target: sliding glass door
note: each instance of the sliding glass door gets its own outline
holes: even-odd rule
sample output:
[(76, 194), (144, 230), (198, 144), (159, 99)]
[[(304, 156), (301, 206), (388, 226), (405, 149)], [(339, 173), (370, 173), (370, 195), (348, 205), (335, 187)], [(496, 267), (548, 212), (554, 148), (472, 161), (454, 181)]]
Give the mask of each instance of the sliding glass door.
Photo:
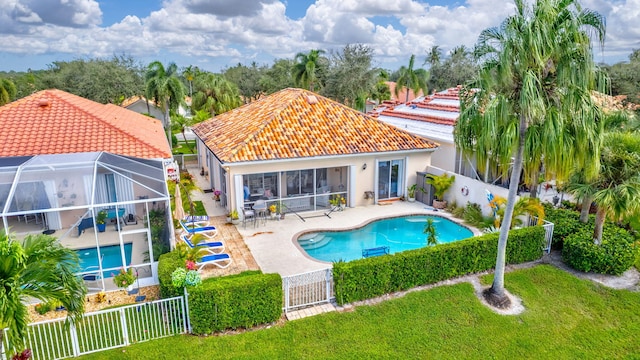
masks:
[(387, 161), (378, 161), (378, 199), (384, 199), (397, 198), (402, 194), (401, 187), (403, 183), (402, 175), (403, 173), (403, 160), (391, 160)]

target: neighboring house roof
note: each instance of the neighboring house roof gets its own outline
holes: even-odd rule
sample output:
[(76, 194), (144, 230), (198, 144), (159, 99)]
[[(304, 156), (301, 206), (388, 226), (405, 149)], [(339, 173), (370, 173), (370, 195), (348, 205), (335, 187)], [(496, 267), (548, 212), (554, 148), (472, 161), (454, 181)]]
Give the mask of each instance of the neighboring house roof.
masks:
[[(391, 101), (405, 102), (407, 98), (407, 88), (402, 88), (400, 89), (397, 97), (396, 98), (395, 91), (397, 85), (396, 82), (386, 81), (385, 83), (389, 87), (391, 96)], [(408, 101), (411, 101), (419, 97), (425, 96), (421, 89), (416, 95), (414, 92), (415, 91), (408, 89), (409, 95)]]
[(15, 156), (27, 156), (43, 154), (59, 154), (102, 151), (128, 156), (151, 159), (171, 158), (171, 151), (162, 124), (157, 120), (112, 104), (102, 104), (59, 90), (52, 89), (39, 92), (0, 107), (0, 126), (6, 135), (0, 146), (0, 157)]
[(461, 87), (457, 86), (428, 96), (423, 96), (406, 103), (398, 101), (385, 101), (367, 114), (375, 117), (391, 125), (398, 127), (415, 134), (439, 141), (453, 143), (453, 130), (458, 118), (460, 114), (460, 108), (459, 91)]
[(288, 88), (217, 116), (193, 127), (194, 132), (222, 162), (241, 162), (299, 158), (366, 153), (389, 152), (438, 148), (437, 144), (386, 124), (365, 114), (307, 90)]

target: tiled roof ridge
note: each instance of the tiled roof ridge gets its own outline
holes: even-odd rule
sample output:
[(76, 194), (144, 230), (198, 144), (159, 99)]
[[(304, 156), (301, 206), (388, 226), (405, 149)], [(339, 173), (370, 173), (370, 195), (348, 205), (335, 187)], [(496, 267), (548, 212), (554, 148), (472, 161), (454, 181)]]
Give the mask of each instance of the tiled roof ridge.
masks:
[(434, 115), (415, 114), (407, 113), (399, 111), (395, 111), (383, 110), (378, 114), (390, 117), (403, 118), (411, 120), (415, 120), (428, 122), (440, 124), (452, 125), (456, 123), (456, 120), (442, 117), (432, 116)]
[[(78, 101), (85, 102), (90, 102), (92, 101), (79, 96), (56, 89), (45, 90), (45, 95), (53, 94), (55, 97), (69, 106), (74, 108), (80, 112), (90, 114), (97, 120), (120, 133), (124, 135), (128, 138), (146, 145), (163, 154), (164, 151), (140, 137), (136, 137), (110, 121), (104, 115), (102, 116), (79, 106), (76, 102), (65, 99), (65, 97), (75, 97)], [(112, 104), (101, 104), (105, 110), (111, 107), (117, 111), (125, 108)], [(141, 116), (146, 116), (134, 112), (134, 113)]]

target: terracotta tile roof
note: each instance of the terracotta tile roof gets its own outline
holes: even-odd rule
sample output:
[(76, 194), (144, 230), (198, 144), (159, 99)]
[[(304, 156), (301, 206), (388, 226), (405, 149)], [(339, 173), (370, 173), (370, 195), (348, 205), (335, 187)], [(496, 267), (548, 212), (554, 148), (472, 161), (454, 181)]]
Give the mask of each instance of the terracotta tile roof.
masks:
[(383, 102), (367, 114), (375, 117), (382, 116), (440, 124), (454, 126), (459, 116), (460, 107), (459, 102), (459, 91), (461, 87), (457, 86), (428, 96), (421, 97), (407, 103), (392, 100)]
[(112, 104), (102, 104), (73, 95), (60, 90), (51, 89), (38, 92), (0, 107), (0, 125), (5, 135), (0, 147), (0, 157), (103, 151), (133, 157), (154, 159), (171, 157), (171, 151), (160, 121), (134, 112)]
[(217, 116), (193, 127), (194, 133), (199, 136), (222, 162), (239, 162), (298, 158), (365, 153), (386, 152), (437, 148), (437, 144), (404, 131), (336, 102), (306, 90), (289, 88)]
[[(403, 102), (406, 100), (407, 92), (406, 88), (402, 88), (399, 92), (397, 98), (395, 94), (396, 82), (386, 81), (387, 86), (389, 86), (391, 97), (391, 101), (396, 101)], [(424, 96), (424, 94), (421, 89), (416, 95), (414, 91), (409, 89), (409, 96), (408, 101), (411, 101), (419, 97)]]

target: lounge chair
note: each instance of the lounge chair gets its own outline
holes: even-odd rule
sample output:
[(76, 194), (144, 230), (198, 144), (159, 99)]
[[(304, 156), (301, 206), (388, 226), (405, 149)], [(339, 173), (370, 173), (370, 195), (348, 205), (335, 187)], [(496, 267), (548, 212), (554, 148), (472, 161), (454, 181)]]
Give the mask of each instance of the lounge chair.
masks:
[(206, 215), (202, 216), (192, 215), (194, 216), (187, 216), (182, 220), (186, 223), (191, 227), (200, 227), (209, 226), (209, 216)]
[(212, 254), (218, 254), (223, 252), (225, 248), (223, 243), (219, 241), (201, 241), (196, 244), (193, 243), (190, 238), (187, 234), (183, 234), (180, 238), (189, 248), (194, 248), (198, 247), (202, 250), (204, 250)]
[(232, 262), (230, 255), (226, 253), (219, 254), (215, 254), (207, 255), (203, 256), (201, 260), (195, 264), (198, 266), (198, 270), (202, 270), (206, 265), (212, 264), (220, 268), (225, 268), (229, 266)]
[(185, 232), (186, 232), (190, 235), (197, 234), (201, 234), (208, 238), (212, 238), (216, 236), (218, 231), (215, 226), (192, 226), (186, 223), (182, 220), (179, 220), (180, 223)]

